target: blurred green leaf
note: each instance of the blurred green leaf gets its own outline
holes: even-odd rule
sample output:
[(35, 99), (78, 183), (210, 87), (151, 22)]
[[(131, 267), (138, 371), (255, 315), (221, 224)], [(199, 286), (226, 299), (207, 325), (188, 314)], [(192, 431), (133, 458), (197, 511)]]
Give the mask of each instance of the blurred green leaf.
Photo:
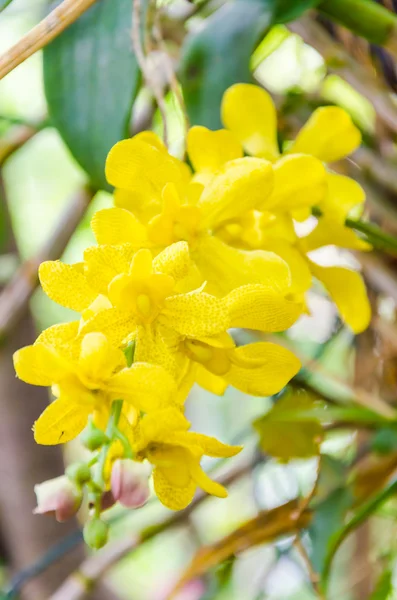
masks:
[(372, 0), (322, 0), (318, 5), (319, 10), (323, 13), (330, 19), (338, 22), (356, 34), (366, 39), (372, 43), (382, 45), (386, 44), (393, 35), (397, 25), (397, 16), (389, 10), (380, 4)]
[(380, 429), (375, 433), (370, 442), (371, 447), (374, 451), (380, 454), (386, 454), (397, 451), (397, 430), (389, 427), (384, 428)]
[(279, 23), (284, 23), (296, 19), (307, 10), (313, 8), (319, 4), (321, 0), (261, 0), (263, 4), (269, 7), (274, 13), (274, 22)]
[(13, 0), (0, 0), (0, 12), (4, 10)]
[(380, 576), (378, 580), (375, 588), (369, 599), (370, 600), (387, 600), (389, 596), (393, 590), (393, 582), (392, 584), (393, 573), (391, 569), (386, 569)]
[(353, 503), (353, 496), (349, 488), (344, 486), (333, 490), (326, 499), (321, 502), (314, 508), (312, 524), (309, 529), (309, 533), (312, 545), (311, 554), (311, 560), (315, 571), (319, 573), (323, 572), (327, 555), (332, 547), (334, 538), (343, 527), (347, 513)]
[(203, 28), (187, 37), (182, 49), (180, 76), (187, 109), (190, 120), (193, 125), (198, 124), (214, 129), (221, 127), (220, 108), (223, 94), (227, 88), (236, 83), (251, 82), (252, 78), (249, 66), (252, 52), (272, 23), (273, 15), (272, 10), (261, 0), (238, 0), (223, 6), (205, 21)]
[(44, 83), (51, 121), (59, 131), (74, 157), (88, 174), (92, 184), (99, 188), (108, 189), (104, 174), (104, 166), (107, 153), (116, 142), (127, 137), (132, 104), (140, 86), (140, 72), (132, 51), (131, 33), (132, 0), (98, 0), (92, 7), (48, 46), (44, 49)]
[[(260, 437), (260, 446), (267, 453), (274, 457), (287, 461), (292, 458), (307, 458), (318, 455), (322, 436), (322, 428), (319, 422), (317, 414), (310, 416), (310, 411), (316, 407), (316, 403), (310, 395), (302, 391), (289, 391), (280, 398), (269, 412), (254, 422), (254, 426)], [(304, 420), (299, 420), (299, 412), (305, 413), (309, 411)]]
[(338, 531), (332, 536), (328, 545), (328, 550), (324, 560), (324, 566), (322, 574), (324, 588), (326, 588), (328, 582), (332, 561), (337, 551), (344, 540), (378, 509), (391, 497), (396, 495), (397, 491), (397, 479), (394, 479), (382, 490), (367, 502), (361, 505), (347, 523)]

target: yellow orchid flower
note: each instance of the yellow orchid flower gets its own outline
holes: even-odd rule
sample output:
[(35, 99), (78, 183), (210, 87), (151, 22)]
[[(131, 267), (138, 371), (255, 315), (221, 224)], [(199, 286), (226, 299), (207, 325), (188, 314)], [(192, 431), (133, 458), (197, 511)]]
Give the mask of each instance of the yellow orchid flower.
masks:
[[(160, 249), (178, 241), (188, 241), (191, 256), (201, 281), (207, 281), (209, 292), (219, 295), (224, 295), (236, 287), (250, 283), (266, 283), (270, 280), (279, 279), (281, 287), (286, 288), (289, 283), (288, 266), (273, 253), (260, 250), (249, 252), (228, 246), (216, 236), (216, 232), (222, 225), (241, 217), (259, 204), (263, 204), (271, 192), (273, 184), (273, 170), (269, 162), (260, 158), (246, 157), (236, 158), (223, 163), (207, 186), (191, 183), (190, 190), (195, 189), (197, 193), (190, 193), (177, 184), (173, 175), (164, 184), (166, 167), (156, 169), (160, 154), (163, 162), (171, 166), (164, 152), (150, 146), (150, 152), (143, 148), (145, 144), (134, 139), (118, 142), (109, 154), (106, 165), (107, 179), (113, 186), (126, 189), (137, 182), (131, 173), (136, 177), (135, 164), (140, 163), (140, 174), (144, 181), (149, 180), (162, 197), (157, 212), (145, 224), (145, 231), (139, 220), (141, 209), (135, 211), (134, 205), (129, 205), (130, 214), (118, 204), (116, 208), (100, 211), (94, 217), (92, 225), (98, 244), (113, 244), (123, 242)], [(151, 196), (148, 192), (148, 203), (152, 205)], [(135, 155), (142, 151), (142, 157)]]
[[(271, 210), (275, 207), (285, 211), (296, 210), (322, 204), (327, 188), (327, 178), (325, 169), (322, 163), (318, 158), (306, 154), (296, 153), (282, 157), (269, 155), (265, 158), (273, 162), (274, 185), (270, 194), (263, 195), (252, 208)], [(228, 165), (233, 165), (243, 154), (243, 146), (234, 132), (224, 129), (213, 131), (201, 126), (194, 126), (189, 131), (187, 137), (187, 148), (190, 160), (195, 171), (192, 182), (199, 182), (208, 185), (217, 177), (217, 173)], [(234, 221), (244, 217), (248, 211), (246, 210), (233, 217)], [(257, 158), (264, 158), (257, 153)], [(266, 95), (266, 91), (258, 89), (262, 92)], [(239, 111), (245, 110), (240, 106)]]
[[(34, 345), (22, 348), (14, 354), (14, 365), (18, 377), (28, 383), (41, 386), (51, 386), (56, 399), (42, 414), (34, 425), (34, 433), (36, 442), (47, 445), (67, 442), (74, 438), (85, 428), (89, 415), (96, 415), (100, 420), (104, 413), (108, 416), (110, 407), (114, 400), (123, 399), (130, 415), (133, 407), (136, 421), (140, 411), (147, 412), (167, 406), (175, 389), (174, 381), (161, 367), (145, 363), (135, 363), (127, 369), (126, 359), (122, 351), (111, 346), (104, 333), (92, 332), (70, 345), (70, 334), (74, 327), (72, 327), (56, 326), (42, 335)], [(61, 344), (53, 346), (50, 341), (58, 338)]]
[(256, 230), (255, 235), (250, 234), (250, 229), (244, 232), (238, 230), (238, 234), (233, 241), (231, 231), (224, 231), (222, 235), (227, 235), (229, 243), (243, 244), (247, 247), (270, 248), (286, 261), (289, 266), (292, 280), (290, 290), (291, 296), (298, 300), (302, 299), (304, 295), (311, 286), (313, 277), (321, 282), (334, 302), (343, 320), (355, 333), (359, 333), (367, 328), (371, 317), (371, 310), (365, 285), (360, 274), (349, 268), (336, 266), (328, 267), (321, 267), (311, 258), (310, 251), (329, 245), (353, 249), (368, 250), (370, 246), (361, 240), (350, 230), (336, 220), (325, 218), (321, 218), (313, 230), (306, 236), (299, 238), (294, 229), (292, 217), (285, 214), (269, 214), (261, 213), (257, 215), (255, 226)]
[[(190, 360), (189, 370), (184, 378), (197, 383), (202, 387), (215, 394), (222, 395), (229, 384), (244, 393), (256, 396), (269, 396), (279, 392), (299, 370), (301, 366), (300, 362), (292, 352), (274, 343), (259, 342), (237, 347), (229, 334), (222, 336), (216, 336), (212, 339), (208, 338), (206, 341), (185, 339), (184, 344), (184, 353)], [(188, 387), (184, 381), (183, 387)]]
[(227, 496), (227, 491), (222, 485), (210, 479), (200, 466), (200, 461), (204, 454), (213, 457), (232, 457), (241, 451), (242, 447), (226, 445), (211, 437), (197, 433), (189, 432), (190, 424), (179, 410), (169, 408), (150, 415), (145, 415), (138, 425), (135, 448), (137, 461), (146, 459), (154, 466), (153, 475), (154, 486), (157, 497), (164, 505), (173, 510), (179, 510), (185, 508), (193, 499), (197, 486), (201, 488), (209, 494), (223, 498)]
[(141, 222), (145, 223), (153, 216), (158, 213), (161, 205), (161, 193), (166, 183), (172, 182), (181, 194), (188, 193), (191, 176), (191, 171), (187, 164), (170, 155), (162, 140), (152, 131), (144, 131), (131, 138), (118, 143), (110, 150), (106, 170), (109, 181), (116, 188), (114, 198), (116, 206), (130, 210), (136, 215)]
[[(327, 171), (321, 182), (321, 168), (310, 161), (313, 157), (323, 163), (332, 163), (349, 155), (361, 144), (361, 133), (345, 110), (336, 106), (320, 107), (314, 111), (293, 142), (289, 145), (284, 153), (280, 154), (277, 141), (277, 115), (275, 106), (269, 94), (258, 86), (250, 84), (236, 84), (228, 89), (224, 95), (221, 109), (222, 119), (225, 126), (241, 144), (246, 152), (250, 155), (267, 159), (275, 163), (275, 180), (273, 200), (273, 206), (282, 212), (284, 204), (290, 210), (316, 205), (331, 218), (345, 219), (348, 211), (351, 207), (364, 202), (364, 192), (358, 183), (347, 177), (340, 176)], [(325, 184), (322, 196), (319, 188)], [(263, 207), (269, 210), (269, 204)], [(307, 200), (306, 205), (304, 201), (305, 195)], [(296, 185), (297, 192), (293, 192)]]
[(86, 250), (84, 269), (79, 265), (66, 265), (57, 261), (50, 261), (41, 265), (39, 274), (43, 289), (50, 298), (70, 308), (82, 311), (83, 321), (80, 326), (80, 335), (93, 331), (103, 331), (116, 346), (133, 337), (136, 341), (135, 360), (162, 364), (175, 378), (181, 367), (177, 354), (181, 344), (185, 338), (198, 340), (223, 333), (230, 327), (243, 327), (265, 331), (284, 331), (301, 315), (301, 305), (285, 298), (286, 289), (280, 291), (278, 280), (266, 284), (251, 284), (237, 288), (221, 300), (198, 289), (187, 293), (178, 293), (178, 282), (183, 281), (189, 271), (190, 260), (187, 242), (177, 242), (153, 258), (148, 248), (134, 253), (132, 246), (100, 246)]

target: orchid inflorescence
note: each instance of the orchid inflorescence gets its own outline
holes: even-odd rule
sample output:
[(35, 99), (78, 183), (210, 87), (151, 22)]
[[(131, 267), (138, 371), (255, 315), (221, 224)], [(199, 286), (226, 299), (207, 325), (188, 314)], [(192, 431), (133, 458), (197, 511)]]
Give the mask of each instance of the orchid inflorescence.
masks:
[[(98, 245), (85, 249), (83, 262), (70, 265), (55, 260), (42, 263), (39, 270), (40, 283), (50, 299), (81, 314), (80, 320), (56, 325), (44, 331), (32, 345), (15, 352), (14, 361), (18, 377), (31, 384), (51, 387), (55, 399), (33, 425), (35, 440), (41, 444), (64, 444), (79, 435), (90, 453), (90, 460), (69, 466), (64, 476), (37, 486), (38, 512), (54, 512), (60, 521), (76, 513), (86, 488), (93, 518), (85, 525), (86, 542), (100, 548), (107, 540), (107, 527), (100, 514), (117, 501), (134, 509), (148, 500), (151, 464), (155, 494), (165, 506), (178, 511), (190, 503), (198, 486), (213, 496), (226, 497), (226, 488), (208, 477), (199, 464), (203, 456), (232, 457), (242, 449), (192, 431), (183, 411), (187, 396), (194, 383), (220, 396), (230, 385), (245, 393), (259, 397), (277, 394), (300, 369), (300, 362), (291, 351), (278, 344), (263, 341), (237, 346), (229, 330), (242, 327), (263, 333), (282, 332), (289, 328), (307, 308), (305, 298), (314, 278), (321, 282), (335, 303), (342, 319), (356, 334), (366, 328), (371, 315), (365, 287), (358, 272), (341, 266), (321, 266), (312, 260), (311, 251), (329, 245), (366, 251), (369, 246), (344, 224), (350, 210), (361, 210), (365, 193), (355, 181), (335, 173), (326, 166), (350, 154), (360, 143), (360, 133), (344, 110), (337, 107), (318, 108), (282, 154), (277, 144), (276, 111), (270, 96), (256, 85), (236, 84), (225, 92), (222, 105), (223, 130), (212, 131), (200, 126), (191, 127), (186, 138), (189, 164), (171, 156), (160, 138), (150, 130), (115, 144), (106, 161), (107, 181), (115, 187), (113, 208), (96, 211), (91, 224)], [(298, 236), (296, 224), (309, 218), (318, 220), (309, 234)]]

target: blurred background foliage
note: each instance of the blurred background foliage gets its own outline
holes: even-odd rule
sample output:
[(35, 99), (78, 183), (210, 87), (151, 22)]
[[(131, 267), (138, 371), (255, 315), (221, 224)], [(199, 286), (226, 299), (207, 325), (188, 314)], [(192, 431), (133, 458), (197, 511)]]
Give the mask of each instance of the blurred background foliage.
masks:
[[(111, 511), (113, 547), (127, 537), (131, 541), (122, 560), (111, 560), (104, 597), (134, 600), (162, 600), (179, 580), (178, 600), (302, 600), (317, 598), (352, 600), (391, 600), (397, 598), (397, 482), (397, 421), (395, 415), (397, 372), (397, 273), (395, 256), (382, 252), (360, 257), (330, 247), (321, 252), (322, 264), (349, 264), (362, 269), (369, 287), (374, 314), (370, 330), (356, 338), (342, 325), (331, 302), (316, 288), (309, 294), (310, 311), (282, 339), (300, 355), (304, 367), (288, 388), (275, 398), (252, 398), (230, 388), (221, 399), (196, 388), (189, 399), (188, 414), (195, 427), (230, 443), (245, 443), (243, 455), (232, 462), (230, 493), (228, 500), (206, 499), (177, 520), (155, 500), (136, 512)], [(345, 107), (363, 133), (364, 146), (335, 169), (358, 179), (368, 196), (367, 216), (387, 233), (397, 234), (397, 151), (396, 60), (397, 18), (392, 0), (380, 4), (369, 0), (197, 0), (166, 0), (157, 3), (159, 23), (151, 2), (145, 3), (144, 38), (150, 26), (161, 27), (162, 38), (148, 39), (147, 67), (164, 94), (171, 152), (183, 156), (185, 117), (179, 101), (182, 92), (190, 123), (220, 128), (219, 107), (224, 90), (235, 82), (256, 81), (273, 94), (279, 110), (280, 141), (288, 141), (316, 106), (332, 103)], [(113, 203), (102, 171), (108, 149), (118, 140), (147, 127), (162, 132), (162, 121), (151, 91), (140, 72), (131, 48), (131, 0), (99, 0), (52, 43), (0, 81), (0, 155), (2, 200), (0, 282), (7, 289), (20, 261), (37, 261), (66, 212), (85, 185), (89, 187), (84, 213), (63, 254), (65, 262), (79, 261), (83, 249), (94, 242), (89, 223), (94, 210)], [(11, 449), (0, 431), (1, 457), (0, 523), (4, 597), (47, 598), (71, 570), (70, 565), (34, 589), (26, 584), (35, 574), (22, 570), (41, 558), (42, 549), (49, 549), (42, 569), (72, 548), (75, 557), (81, 540), (78, 531), (64, 541), (65, 529), (40, 534), (41, 517), (37, 517), (34, 531), (30, 527), (31, 514), (7, 513), (12, 476), (33, 507), (33, 493), (20, 468), (9, 469)], [(6, 51), (51, 8), (45, 0), (1, 0), (0, 12), (0, 52)], [(54, 304), (38, 289), (33, 294), (30, 305), (37, 331), (74, 315)], [(13, 429), (13, 441), (20, 450), (19, 457), (36, 481), (43, 471), (36, 467), (51, 460), (49, 449), (43, 454), (26, 445), (31, 432), (26, 425)], [(31, 401), (24, 387), (15, 388), (20, 397), (10, 397), (7, 378), (0, 369), (1, 416)], [(12, 536), (13, 527), (2, 531), (4, 520), (24, 520), (24, 534)], [(2, 339), (6, 345), (15, 330), (2, 320)], [(66, 461), (82, 452), (76, 444), (66, 448)], [(225, 467), (210, 459), (205, 466), (224, 474)], [(235, 333), (241, 343), (252, 339), (248, 332)], [(4, 351), (4, 369), (12, 370), (10, 358)], [(31, 545), (30, 555), (20, 555), (23, 545)], [(134, 549), (133, 536), (140, 534), (141, 545)], [(180, 83), (176, 86), (171, 73), (176, 72)], [(150, 529), (165, 520), (167, 527)], [(25, 326), (25, 343), (32, 341)], [(14, 235), (18, 251), (9, 241)]]

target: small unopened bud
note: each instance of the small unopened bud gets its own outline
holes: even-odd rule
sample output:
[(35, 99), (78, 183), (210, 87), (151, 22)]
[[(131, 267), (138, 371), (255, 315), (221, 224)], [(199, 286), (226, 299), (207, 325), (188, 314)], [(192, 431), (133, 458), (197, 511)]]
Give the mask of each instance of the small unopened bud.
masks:
[(90, 421), (80, 437), (81, 441), (86, 448), (92, 452), (98, 449), (109, 441), (105, 433), (100, 429), (91, 421)]
[(148, 482), (150, 474), (150, 467), (146, 464), (139, 463), (130, 459), (118, 459), (113, 464), (111, 476), (111, 490), (115, 500), (119, 501), (124, 506), (130, 508), (137, 508), (145, 504), (149, 498), (150, 492)]
[(73, 481), (79, 485), (83, 485), (87, 483), (91, 480), (91, 473), (90, 469), (86, 463), (79, 462), (81, 463), (75, 463), (68, 466), (65, 472), (68, 478)]
[(107, 542), (108, 538), (109, 528), (108, 524), (98, 518), (94, 518), (86, 523), (84, 527), (83, 532), (84, 539), (86, 543), (90, 548), (95, 549), (99, 549), (103, 547)]
[(34, 490), (37, 498), (37, 507), (33, 510), (34, 514), (55, 514), (57, 521), (62, 522), (67, 520), (76, 514), (80, 507), (82, 502), (82, 490), (66, 476), (61, 476), (54, 479), (43, 482), (34, 486)]

